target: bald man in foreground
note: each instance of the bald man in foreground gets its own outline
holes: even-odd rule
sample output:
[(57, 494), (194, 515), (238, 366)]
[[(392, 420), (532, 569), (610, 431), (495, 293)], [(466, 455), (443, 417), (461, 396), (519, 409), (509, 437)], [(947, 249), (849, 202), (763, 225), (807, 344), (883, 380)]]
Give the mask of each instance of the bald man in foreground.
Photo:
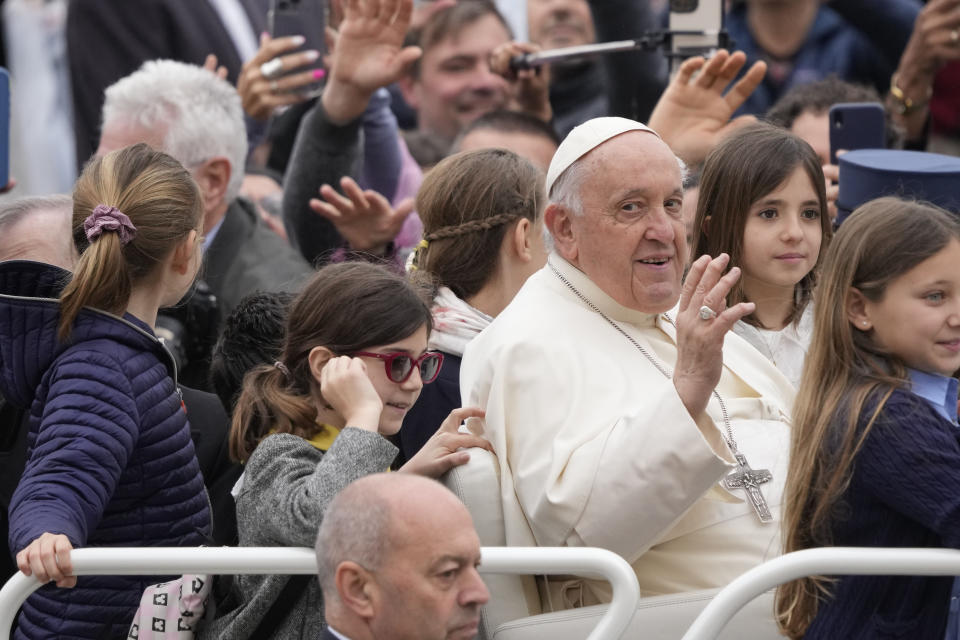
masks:
[(468, 511), (452, 493), (434, 480), (403, 474), (375, 474), (353, 482), (330, 503), (319, 531), (316, 550), (327, 625), (322, 640), (467, 640), (477, 636), (481, 608), (490, 595), (479, 575), (480, 544)]

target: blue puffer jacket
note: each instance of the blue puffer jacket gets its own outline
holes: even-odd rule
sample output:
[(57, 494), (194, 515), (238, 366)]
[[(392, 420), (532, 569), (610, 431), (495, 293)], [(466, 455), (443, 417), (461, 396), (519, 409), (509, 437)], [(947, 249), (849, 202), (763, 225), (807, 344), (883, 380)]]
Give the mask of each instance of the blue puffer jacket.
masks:
[[(0, 263), (0, 393), (12, 404), (30, 408), (29, 459), (10, 506), (10, 549), (19, 551), (44, 532), (64, 533), (75, 547), (112, 546), (195, 546), (203, 543), (211, 530), (209, 507), (183, 407), (178, 395), (172, 358), (147, 326), (128, 314), (123, 319), (92, 310), (83, 310), (76, 320), (70, 340), (62, 345), (56, 337), (59, 308), (56, 296), (69, 275), (56, 267), (23, 261)], [(27, 600), (19, 617), (18, 638), (124, 638), (144, 587), (162, 580), (155, 576), (81, 577), (73, 590), (46, 585)]]

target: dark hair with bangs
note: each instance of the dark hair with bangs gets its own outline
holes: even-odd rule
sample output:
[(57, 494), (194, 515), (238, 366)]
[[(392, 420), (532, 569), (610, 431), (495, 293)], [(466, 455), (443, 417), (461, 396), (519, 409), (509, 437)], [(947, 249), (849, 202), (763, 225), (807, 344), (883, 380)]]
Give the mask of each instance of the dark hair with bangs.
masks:
[(285, 367), (265, 365), (254, 368), (245, 376), (241, 393), (234, 409), (230, 438), (230, 454), (238, 462), (249, 458), (259, 441), (269, 433), (291, 433), (308, 439), (317, 432), (315, 398), (319, 397), (319, 387), (310, 370), (309, 355), (313, 348), (322, 346), (339, 356), (398, 341), (410, 336), (422, 327), (426, 327), (428, 335), (432, 328), (427, 292), (382, 266), (359, 262), (331, 264), (321, 269), (292, 303), (286, 323), (286, 332), (279, 361)]
[[(799, 167), (807, 174), (817, 195), (820, 211), (822, 242), (816, 265), (796, 286), (794, 308), (787, 321), (797, 321), (812, 297), (818, 270), (832, 235), (832, 225), (828, 214), (824, 177), (819, 159), (808, 143), (786, 130), (763, 123), (756, 123), (733, 134), (721, 142), (706, 158), (701, 176), (694, 232), (695, 242), (691, 256), (729, 254), (731, 265), (741, 265), (744, 251), (744, 231), (751, 207), (762, 198), (776, 189)], [(741, 279), (728, 295), (728, 307), (746, 300)], [(744, 318), (745, 322), (756, 325), (756, 320), (752, 315)]]

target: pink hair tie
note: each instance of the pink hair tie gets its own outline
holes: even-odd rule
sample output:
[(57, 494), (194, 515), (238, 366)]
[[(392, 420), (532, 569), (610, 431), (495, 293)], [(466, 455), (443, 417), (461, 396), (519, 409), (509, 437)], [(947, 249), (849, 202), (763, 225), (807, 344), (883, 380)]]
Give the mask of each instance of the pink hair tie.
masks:
[(100, 204), (95, 207), (93, 211), (84, 221), (83, 226), (87, 239), (91, 242), (102, 235), (104, 231), (118, 232), (121, 246), (124, 246), (134, 239), (136, 232), (136, 228), (131, 221), (128, 216), (115, 207)]

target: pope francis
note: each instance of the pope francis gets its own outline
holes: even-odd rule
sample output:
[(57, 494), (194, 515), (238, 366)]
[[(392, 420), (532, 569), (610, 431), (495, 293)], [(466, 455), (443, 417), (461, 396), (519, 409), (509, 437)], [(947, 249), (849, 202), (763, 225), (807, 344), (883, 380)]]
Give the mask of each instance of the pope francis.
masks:
[[(484, 435), (492, 442), (501, 468), (501, 487), (509, 544), (559, 545), (604, 547), (620, 554), (635, 567), (643, 596), (723, 586), (748, 569), (779, 554), (779, 507), (787, 466), (789, 411), (795, 390), (770, 362), (729, 330), (736, 321), (754, 310), (751, 302), (726, 308), (725, 296), (740, 275), (725, 255), (696, 259), (683, 282), (688, 252), (681, 215), (683, 167), (666, 143), (646, 125), (620, 118), (597, 118), (573, 129), (554, 156), (546, 179), (550, 202), (543, 216), (554, 246), (547, 265), (530, 278), (511, 304), (466, 348), (461, 371), (463, 405), (485, 408)], [(573, 579), (551, 585), (554, 609), (609, 600), (606, 584)]]

